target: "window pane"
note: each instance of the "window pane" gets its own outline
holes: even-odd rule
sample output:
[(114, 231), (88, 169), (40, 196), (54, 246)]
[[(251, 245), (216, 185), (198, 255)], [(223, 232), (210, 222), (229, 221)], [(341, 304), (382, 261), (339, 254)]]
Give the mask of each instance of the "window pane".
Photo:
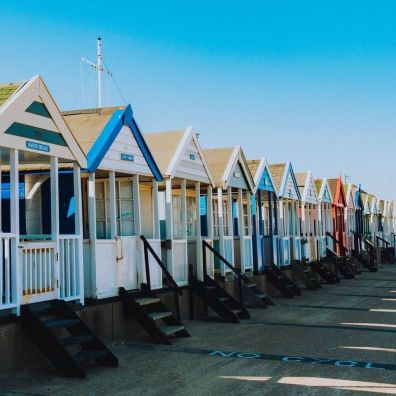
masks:
[(104, 183), (102, 182), (96, 182), (95, 185), (95, 189), (96, 199), (104, 199)]
[(133, 197), (133, 195), (132, 182), (128, 181), (121, 181), (123, 182), (119, 182), (120, 198), (123, 199), (132, 199)]
[(121, 219), (126, 218), (133, 218), (133, 202), (131, 201), (121, 201), (121, 206), (120, 217)]
[(96, 215), (97, 219), (105, 219), (105, 205), (104, 201), (96, 201)]
[(105, 239), (105, 222), (103, 221), (97, 221), (96, 225), (97, 229), (97, 238), (100, 239)]
[(121, 236), (130, 236), (134, 235), (134, 222), (131, 220), (125, 221), (125, 220), (121, 222)]

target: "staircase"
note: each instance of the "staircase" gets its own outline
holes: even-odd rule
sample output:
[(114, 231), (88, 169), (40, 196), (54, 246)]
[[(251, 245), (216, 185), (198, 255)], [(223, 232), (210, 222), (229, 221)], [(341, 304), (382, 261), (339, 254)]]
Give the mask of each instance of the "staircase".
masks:
[(192, 291), (200, 298), (214, 311), (224, 320), (231, 323), (239, 323), (241, 319), (246, 319), (250, 318), (250, 314), (241, 302), (237, 300), (233, 297), (213, 279), (205, 273), (203, 282), (194, 277), (191, 278), (191, 283)]
[(292, 298), (297, 295), (301, 295), (301, 292), (295, 284), (289, 279), (285, 273), (273, 264), (266, 268), (265, 272), (267, 279), (283, 296), (288, 298)]
[(322, 262), (318, 261), (313, 261), (312, 263), (311, 261), (311, 266), (312, 270), (318, 274), (326, 283), (331, 284), (335, 284), (339, 282), (339, 278), (335, 276), (335, 274), (330, 271)]
[(374, 272), (378, 271), (379, 264), (377, 258), (377, 248), (371, 240), (370, 240), (364, 235), (360, 233), (352, 231), (353, 234), (358, 241), (360, 240), (367, 250), (365, 251), (360, 249), (359, 253), (354, 255), (354, 259), (358, 261), (361, 265), (368, 269), (369, 271)]
[(307, 264), (303, 262), (298, 260), (294, 260), (292, 263), (292, 267), (295, 272), (299, 275), (300, 279), (307, 288), (309, 290), (317, 290), (321, 288), (321, 284), (316, 277), (316, 275), (315, 277)]
[(337, 257), (336, 259), (336, 263), (338, 271), (342, 274), (345, 279), (351, 279), (355, 278), (354, 274), (350, 271), (347, 265), (346, 260), (348, 260), (344, 257)]
[(360, 266), (358, 265), (357, 264), (353, 257), (353, 256), (351, 257), (346, 257), (345, 259), (345, 263), (347, 267), (355, 276), (361, 274)]
[(243, 277), (243, 284), (242, 282), (243, 291), (247, 307), (260, 308), (265, 308), (269, 305), (274, 305), (274, 303), (266, 293), (262, 289), (257, 286), (257, 284), (247, 277)]
[(119, 290), (120, 298), (127, 316), (137, 320), (155, 342), (161, 344), (171, 344), (171, 336), (182, 337), (188, 337), (190, 336), (184, 326), (162, 302), (155, 293), (147, 289), (128, 291), (122, 287)]
[(366, 252), (361, 252), (357, 254), (354, 257), (359, 263), (371, 272), (377, 272), (378, 270), (378, 268), (374, 260), (375, 259), (370, 258), (370, 254)]
[[(182, 295), (182, 291), (174, 279), (151, 246), (143, 234), (140, 237), (143, 243), (144, 254), (145, 272), (146, 277), (145, 282), (141, 284), (141, 290), (137, 290), (129, 291), (122, 287), (118, 290), (124, 309), (126, 316), (137, 320), (156, 343), (165, 344), (171, 344), (171, 337), (189, 337), (189, 334), (181, 322), (180, 318), (179, 295)], [(169, 288), (174, 292), (176, 316), (165, 306), (157, 295), (151, 290), (150, 267), (149, 255), (151, 255), (161, 269), (162, 273), (166, 278)]]
[(84, 323), (70, 306), (64, 300), (54, 300), (50, 301), (26, 305), (22, 305), (21, 310), (21, 318), (22, 326), (25, 331), (44, 354), (55, 366), (58, 371), (64, 376), (85, 378), (86, 374), (82, 364), (89, 362), (95, 362), (99, 365), (116, 367), (118, 364), (118, 360), (113, 354), (93, 333), (88, 326)]

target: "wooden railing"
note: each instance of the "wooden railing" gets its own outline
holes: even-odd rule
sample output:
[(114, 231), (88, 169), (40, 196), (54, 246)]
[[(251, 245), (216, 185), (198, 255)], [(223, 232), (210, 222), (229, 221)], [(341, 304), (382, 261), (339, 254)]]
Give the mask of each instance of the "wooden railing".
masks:
[(80, 296), (81, 292), (80, 287), (80, 265), (83, 265), (79, 261), (79, 236), (75, 235), (60, 235), (59, 240), (59, 252), (60, 286), (60, 298), (68, 300), (69, 299), (74, 299)]
[(207, 249), (233, 272), (237, 279), (238, 289), (239, 300), (242, 308), (245, 308), (243, 292), (242, 285), (242, 281), (249, 282), (249, 278), (243, 274), (230, 263), (218, 252), (207, 242), (204, 239), (202, 242), (203, 256), (202, 254), (203, 260), (202, 259), (203, 271), (203, 277), (208, 276), (207, 272), (206, 255), (206, 249)]
[(176, 317), (180, 322), (180, 310), (179, 295), (182, 296), (182, 291), (168, 270), (152, 247), (147, 240), (144, 235), (139, 236), (143, 242), (144, 254), (145, 269), (146, 277), (146, 282), (145, 287), (151, 291), (150, 267), (149, 252), (161, 268), (166, 277), (170, 287), (173, 289), (175, 298)]

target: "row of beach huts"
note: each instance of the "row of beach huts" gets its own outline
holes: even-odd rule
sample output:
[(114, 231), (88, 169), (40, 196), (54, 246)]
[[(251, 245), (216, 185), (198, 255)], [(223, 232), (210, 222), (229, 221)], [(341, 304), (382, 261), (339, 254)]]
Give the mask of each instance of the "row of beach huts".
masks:
[(342, 278), (353, 278), (363, 271), (377, 271), (383, 262), (394, 263), (395, 253), (396, 202), (381, 199), (364, 190), (364, 186), (343, 182), (342, 177), (320, 178), (310, 171), (295, 172), (291, 162), (272, 164), (267, 157), (247, 159), (241, 147), (202, 149), (194, 128), (188, 127), (179, 131), (142, 134), (130, 106), (68, 111), (61, 112), (41, 77), (37, 76), (27, 81), (0, 85), (0, 324), (23, 327), (24, 331), (63, 374), (85, 376), (81, 363), (93, 360), (100, 364), (117, 366), (117, 359), (102, 341), (100, 316), (90, 321), (90, 309), (120, 303), (126, 316), (140, 325), (156, 343), (170, 343), (173, 336), (189, 336), (182, 319), (216, 315), (226, 321), (236, 323), (250, 316), (248, 306), (264, 308), (273, 304), (273, 295), (288, 298), (301, 294), (301, 289), (320, 289), (324, 283), (337, 283)]

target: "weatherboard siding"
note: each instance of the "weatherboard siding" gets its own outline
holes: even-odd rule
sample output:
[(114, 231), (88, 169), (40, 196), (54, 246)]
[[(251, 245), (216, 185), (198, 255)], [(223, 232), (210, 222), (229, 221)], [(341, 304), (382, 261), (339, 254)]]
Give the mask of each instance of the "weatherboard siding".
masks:
[(283, 197), (286, 198), (295, 199), (293, 200), (298, 200), (298, 193), (290, 170), (289, 169), (287, 176), (284, 193)]
[[(107, 169), (134, 174), (139, 174), (152, 176), (152, 172), (143, 155), (129, 127), (127, 126), (123, 126), (117, 137), (107, 152), (100, 164), (98, 168)], [(133, 157), (133, 161), (123, 160), (122, 157), (122, 153)]]
[(312, 178), (310, 178), (306, 197), (305, 198), (305, 202), (313, 204), (317, 204), (316, 193), (314, 184)]
[(197, 147), (193, 139), (192, 139), (187, 147), (177, 168), (176, 177), (184, 178), (188, 180), (198, 181), (209, 184), (210, 182), (209, 178), (206, 171)]
[(230, 178), (229, 185), (232, 187), (239, 188), (247, 190), (249, 188), (246, 179), (245, 175), (239, 163), (237, 163), (234, 169)]

